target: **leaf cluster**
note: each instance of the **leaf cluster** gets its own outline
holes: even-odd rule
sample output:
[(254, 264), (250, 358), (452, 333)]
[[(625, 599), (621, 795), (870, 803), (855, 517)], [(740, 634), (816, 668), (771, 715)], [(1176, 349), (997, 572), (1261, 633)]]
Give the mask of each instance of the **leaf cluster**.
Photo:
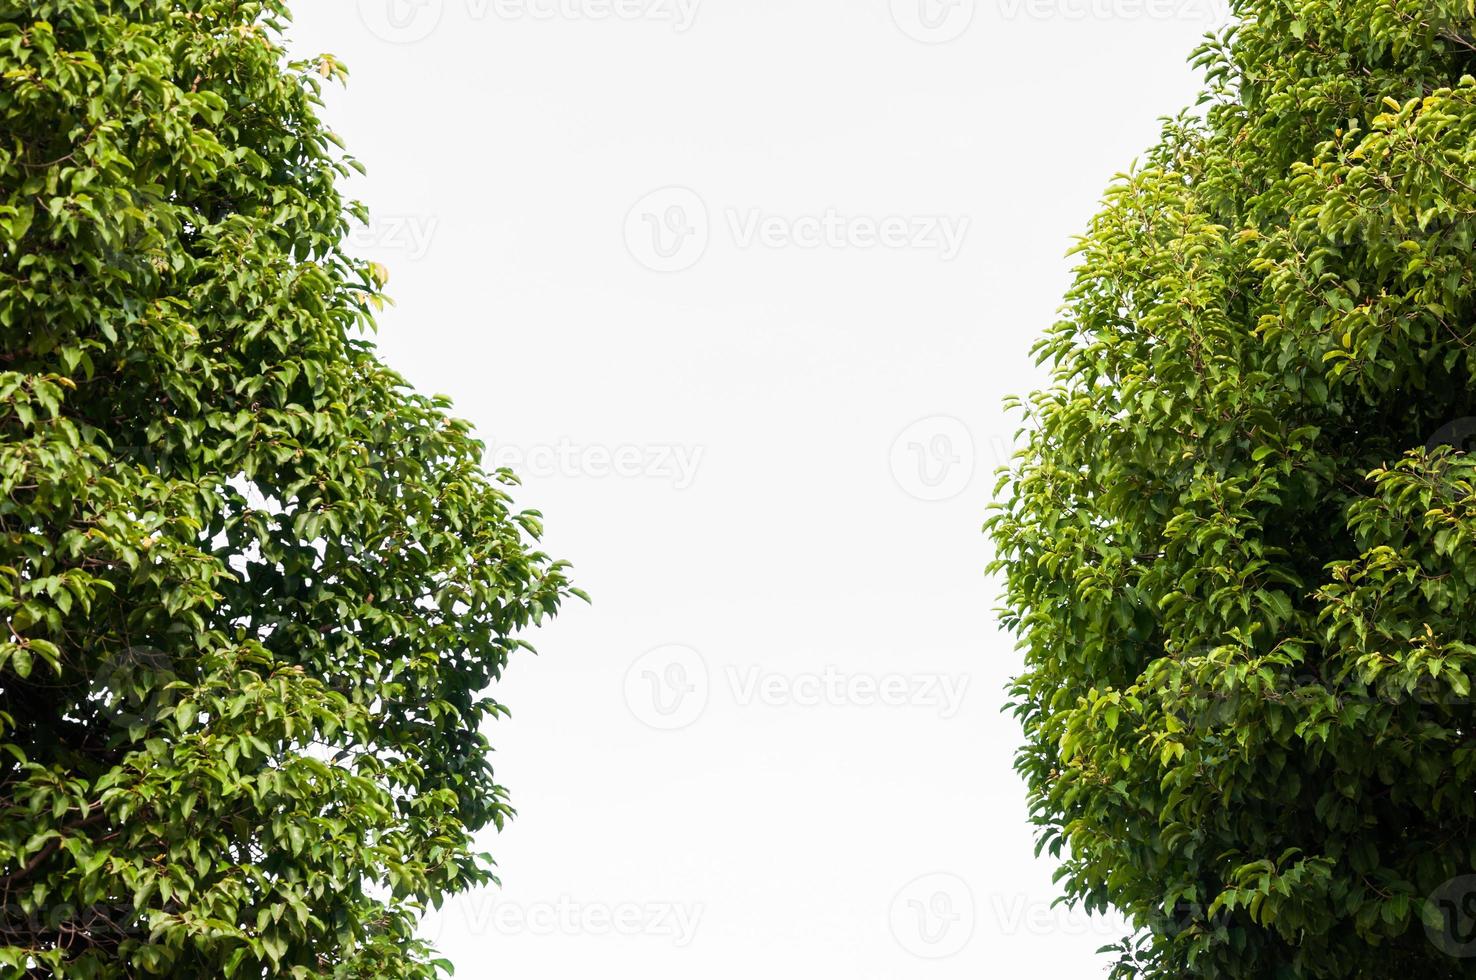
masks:
[(472, 835), (511, 815), (482, 728), (505, 709), (485, 693), (530, 628), (572, 594), (563, 564), (538, 551), (539, 514), (513, 507), (510, 473), (482, 469), (483, 447), (442, 399), (418, 395), (378, 359), (367, 334), (383, 302), (384, 271), (344, 252), (349, 223), (365, 216), (336, 186), (357, 164), (320, 120), (321, 86), (346, 74), (332, 57), (290, 62), (281, 45), (288, 12), (279, 0), (0, 0), (0, 969), (57, 977), (431, 977), (444, 967), (413, 934), (421, 910), (493, 876)]
[(1035, 350), (1052, 371), (1052, 386), (1016, 403), (1024, 419), (1022, 448), (1001, 477), (1000, 500), (988, 523), (1005, 583), (1005, 622), (1018, 636), (1026, 667), (1011, 689), (1026, 741), (1017, 758), (1043, 848), (1060, 857), (1065, 900), (1124, 911), (1141, 930), (1118, 947), (1117, 977), (1326, 978), (1469, 975), (1429, 934), (1449, 925), (1429, 896), (1476, 865), (1476, 711), (1469, 696), (1476, 671), (1476, 459), (1439, 433), (1470, 432), (1476, 404), (1476, 8), (1467, 0), (1238, 0), (1235, 24), (1195, 53), (1207, 83), (1200, 105), (1165, 123), (1161, 141), (1113, 186), (1076, 250), (1081, 262), (1060, 319)]

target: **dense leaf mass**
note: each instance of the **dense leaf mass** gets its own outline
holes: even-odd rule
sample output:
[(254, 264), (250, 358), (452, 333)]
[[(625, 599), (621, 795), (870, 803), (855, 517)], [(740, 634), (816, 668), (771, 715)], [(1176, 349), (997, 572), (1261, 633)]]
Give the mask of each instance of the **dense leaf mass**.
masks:
[(1005, 622), (1019, 634), (1026, 665), (1012, 692), (1027, 738), (1016, 764), (1028, 783), (1042, 846), (1061, 856), (1065, 896), (1092, 909), (1121, 908), (1140, 929), (1120, 946), (1116, 977), (1317, 978), (1459, 977), (1472, 974), (1476, 884), (1450, 881), (1476, 870), (1476, 617), (1476, 454), (1476, 387), (1476, 7), (1468, 0), (1236, 0), (1236, 26), (1208, 40), (1195, 57), (1208, 82), (1201, 106), (1171, 121), (1140, 167), (1116, 181), (1079, 247), (1080, 267), (1061, 320), (1037, 346), (1054, 382), (1022, 403), (1028, 441), (1001, 482), (1001, 502), (989, 523), (1006, 583)]
[(471, 836), (509, 814), (480, 726), (503, 709), (482, 693), (501, 672), (521, 630), (554, 610), (569, 592), (563, 565), (535, 550), (538, 515), (511, 509), (507, 473), (487, 474), (470, 430), (381, 364), (363, 333), (382, 301), (383, 271), (343, 252), (349, 222), (363, 215), (334, 189), (353, 164), (318, 119), (320, 84), (344, 73), (331, 58), (291, 64), (280, 46), (286, 15), (280, 0), (0, 0), (0, 617), (0, 974), (70, 977), (430, 977), (438, 969), (413, 932), (420, 907), (492, 877)]

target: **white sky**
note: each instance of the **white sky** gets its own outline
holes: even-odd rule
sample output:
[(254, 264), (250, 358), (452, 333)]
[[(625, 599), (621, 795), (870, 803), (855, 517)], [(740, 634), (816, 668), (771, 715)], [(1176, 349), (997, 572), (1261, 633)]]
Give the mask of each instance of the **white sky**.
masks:
[(1205, 30), (1223, 22), (1223, 0), (370, 0), (298, 0), (293, 51), (336, 53), (353, 71), (349, 89), (332, 91), (328, 119), (370, 171), (350, 188), (377, 216), (357, 245), (389, 268), (396, 306), (380, 318), (383, 356), (424, 391), (445, 393), (525, 479), (519, 502), (546, 513), (549, 551), (572, 560), (595, 605), (571, 604), (495, 692), (515, 713), (490, 731), (520, 818), (485, 844), (498, 857), (505, 888), (468, 896), (424, 924), (465, 978), (949, 978), (1101, 976), (1116, 927), (1052, 909), (1051, 863), (1034, 858), (1022, 787), (1010, 767), (1019, 729), (999, 708), (1020, 659), (996, 622), (982, 523), (1011, 423), (1000, 400), (1038, 383), (1028, 347), (1051, 322), (1069, 278), (1066, 252), (1112, 178), (1155, 140), (1159, 118), (1192, 102), (1198, 85), (1185, 60)]

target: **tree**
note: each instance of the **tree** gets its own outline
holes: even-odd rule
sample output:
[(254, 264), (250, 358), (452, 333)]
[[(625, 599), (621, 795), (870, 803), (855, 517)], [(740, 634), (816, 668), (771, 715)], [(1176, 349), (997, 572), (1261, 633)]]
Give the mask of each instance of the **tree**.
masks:
[(331, 57), (288, 64), (280, 40), (288, 14), (279, 0), (0, 0), (0, 617), (0, 969), (56, 977), (430, 977), (439, 966), (413, 932), (423, 907), (493, 878), (488, 858), (473, 851), (473, 834), (510, 814), (480, 727), (505, 709), (483, 693), (523, 641), (517, 637), (571, 595), (564, 566), (536, 550), (539, 515), (511, 509), (508, 473), (481, 469), (482, 447), (442, 399), (419, 396), (379, 361), (363, 332), (382, 303), (383, 271), (344, 253), (349, 220), (365, 217), (334, 188), (354, 163), (318, 119), (320, 85), (346, 73)]
[(1027, 782), (1040, 846), (1060, 857), (1064, 897), (1089, 909), (1120, 908), (1139, 929), (1119, 947), (1115, 977), (1454, 977), (1471, 975), (1476, 853), (1476, 720), (1470, 696), (1476, 653), (1476, 462), (1463, 444), (1476, 429), (1476, 268), (1476, 10), (1468, 0), (1235, 0), (1235, 24), (1195, 53), (1208, 85), (1199, 107), (1169, 121), (1142, 164), (1116, 181), (1078, 248), (1081, 262), (1061, 319), (1035, 349), (1052, 370), (1052, 386), (1019, 402), (1026, 434), (988, 523), (1005, 583), (1004, 623), (1018, 634), (1025, 665), (1011, 692), (1026, 738), (1016, 766)]

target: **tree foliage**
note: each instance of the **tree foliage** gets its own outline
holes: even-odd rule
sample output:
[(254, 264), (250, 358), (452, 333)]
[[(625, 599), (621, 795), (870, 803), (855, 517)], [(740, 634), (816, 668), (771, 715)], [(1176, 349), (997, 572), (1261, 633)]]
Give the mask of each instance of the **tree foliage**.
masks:
[(536, 550), (538, 514), (511, 508), (511, 474), (481, 469), (482, 447), (441, 399), (419, 396), (378, 360), (364, 333), (382, 302), (383, 270), (344, 253), (348, 224), (365, 216), (334, 188), (354, 164), (319, 120), (320, 85), (345, 73), (331, 58), (289, 63), (280, 42), (287, 15), (281, 0), (0, 0), (0, 618), (0, 973), (66, 977), (428, 977), (439, 969), (413, 931), (421, 908), (493, 877), (471, 836), (510, 814), (505, 792), (494, 780), (482, 724), (504, 710), (482, 692), (499, 676), (523, 631), (570, 594), (563, 566)]
[(1061, 319), (1036, 348), (1054, 374), (1050, 388), (1021, 401), (1027, 441), (1002, 479), (1000, 501), (988, 524), (1006, 582), (1005, 623), (1018, 633), (1026, 665), (1011, 694), (1027, 738), (1016, 765), (1028, 783), (1041, 846), (1062, 857), (1063, 896), (1092, 910), (1118, 907), (1140, 928), (1118, 948), (1115, 977), (1468, 977), (1476, 862), (1476, 618), (1476, 457), (1465, 454), (1476, 416), (1476, 7), (1468, 0), (1236, 0), (1236, 23), (1196, 52), (1208, 84), (1200, 106), (1166, 123), (1160, 143), (1114, 185), (1079, 246), (1080, 266)]

